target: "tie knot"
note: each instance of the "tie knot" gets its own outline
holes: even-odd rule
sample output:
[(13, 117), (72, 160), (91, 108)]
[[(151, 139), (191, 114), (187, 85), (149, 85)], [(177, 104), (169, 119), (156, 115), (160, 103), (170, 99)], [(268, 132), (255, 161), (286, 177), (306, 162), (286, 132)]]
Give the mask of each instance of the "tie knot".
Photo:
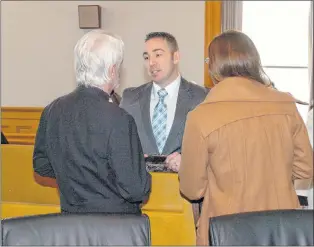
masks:
[(161, 89), (156, 93), (158, 94), (160, 99), (163, 100), (168, 94), (166, 90), (165, 89)]

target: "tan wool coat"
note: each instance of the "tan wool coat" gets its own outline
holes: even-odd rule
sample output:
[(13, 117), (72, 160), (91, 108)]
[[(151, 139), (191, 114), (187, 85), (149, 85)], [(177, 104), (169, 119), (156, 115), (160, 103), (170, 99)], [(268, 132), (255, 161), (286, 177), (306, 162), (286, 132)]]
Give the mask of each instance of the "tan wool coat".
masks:
[(214, 216), (253, 211), (283, 209), (295, 209), (300, 207), (294, 186), (294, 181), (305, 179), (313, 179), (313, 152), (305, 125), (296, 108), (295, 99), (288, 94), (266, 87), (260, 83), (239, 77), (226, 78), (212, 89), (203, 103), (188, 114), (183, 140), (181, 166), (179, 171), (180, 185), (180, 190), (188, 199), (195, 200), (204, 197), (203, 206), (198, 224), (197, 239), (197, 245), (208, 245), (209, 218)]

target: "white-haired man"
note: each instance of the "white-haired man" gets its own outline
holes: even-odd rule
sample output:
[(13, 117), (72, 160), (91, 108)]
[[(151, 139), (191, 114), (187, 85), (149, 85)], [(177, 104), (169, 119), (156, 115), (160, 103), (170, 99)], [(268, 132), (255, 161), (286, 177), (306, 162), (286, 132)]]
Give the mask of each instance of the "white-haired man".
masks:
[(78, 87), (72, 92), (55, 100), (45, 108), (42, 114), (36, 137), (33, 157), (34, 177), (36, 182), (44, 186), (57, 187), (60, 193), (61, 210), (68, 213), (85, 212), (125, 213), (137, 214), (141, 213), (140, 204), (149, 196), (151, 185), (151, 176), (146, 170), (143, 153), (135, 122), (129, 114), (115, 104), (109, 103), (109, 96), (119, 83), (119, 70), (123, 59), (124, 47), (123, 41), (114, 35), (105, 32), (101, 30), (95, 30), (84, 35), (77, 43), (74, 50), (75, 56), (75, 70)]

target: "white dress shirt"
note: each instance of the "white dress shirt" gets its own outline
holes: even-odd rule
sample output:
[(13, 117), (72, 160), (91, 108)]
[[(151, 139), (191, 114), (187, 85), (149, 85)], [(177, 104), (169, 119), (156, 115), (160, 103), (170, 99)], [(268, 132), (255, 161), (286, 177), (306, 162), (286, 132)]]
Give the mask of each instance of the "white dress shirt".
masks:
[[(164, 101), (167, 106), (167, 120), (166, 137), (168, 137), (171, 128), (174, 120), (176, 108), (179, 89), (181, 82), (181, 76), (179, 75), (174, 81), (164, 88), (167, 91), (168, 95), (166, 96)], [(151, 121), (152, 123), (153, 119), (154, 110), (156, 106), (159, 101), (159, 95), (156, 93), (161, 89), (162, 89), (159, 85), (154, 82), (153, 81), (153, 85), (151, 93), (150, 104), (150, 115)]]

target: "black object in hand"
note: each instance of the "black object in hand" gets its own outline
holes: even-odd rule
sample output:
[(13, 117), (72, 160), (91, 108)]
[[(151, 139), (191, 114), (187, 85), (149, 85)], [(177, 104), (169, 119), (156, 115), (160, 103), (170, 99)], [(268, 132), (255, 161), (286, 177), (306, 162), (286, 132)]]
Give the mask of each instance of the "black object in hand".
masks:
[(150, 155), (152, 156), (145, 157), (145, 162), (156, 164), (166, 163), (165, 162), (167, 156), (163, 155)]

